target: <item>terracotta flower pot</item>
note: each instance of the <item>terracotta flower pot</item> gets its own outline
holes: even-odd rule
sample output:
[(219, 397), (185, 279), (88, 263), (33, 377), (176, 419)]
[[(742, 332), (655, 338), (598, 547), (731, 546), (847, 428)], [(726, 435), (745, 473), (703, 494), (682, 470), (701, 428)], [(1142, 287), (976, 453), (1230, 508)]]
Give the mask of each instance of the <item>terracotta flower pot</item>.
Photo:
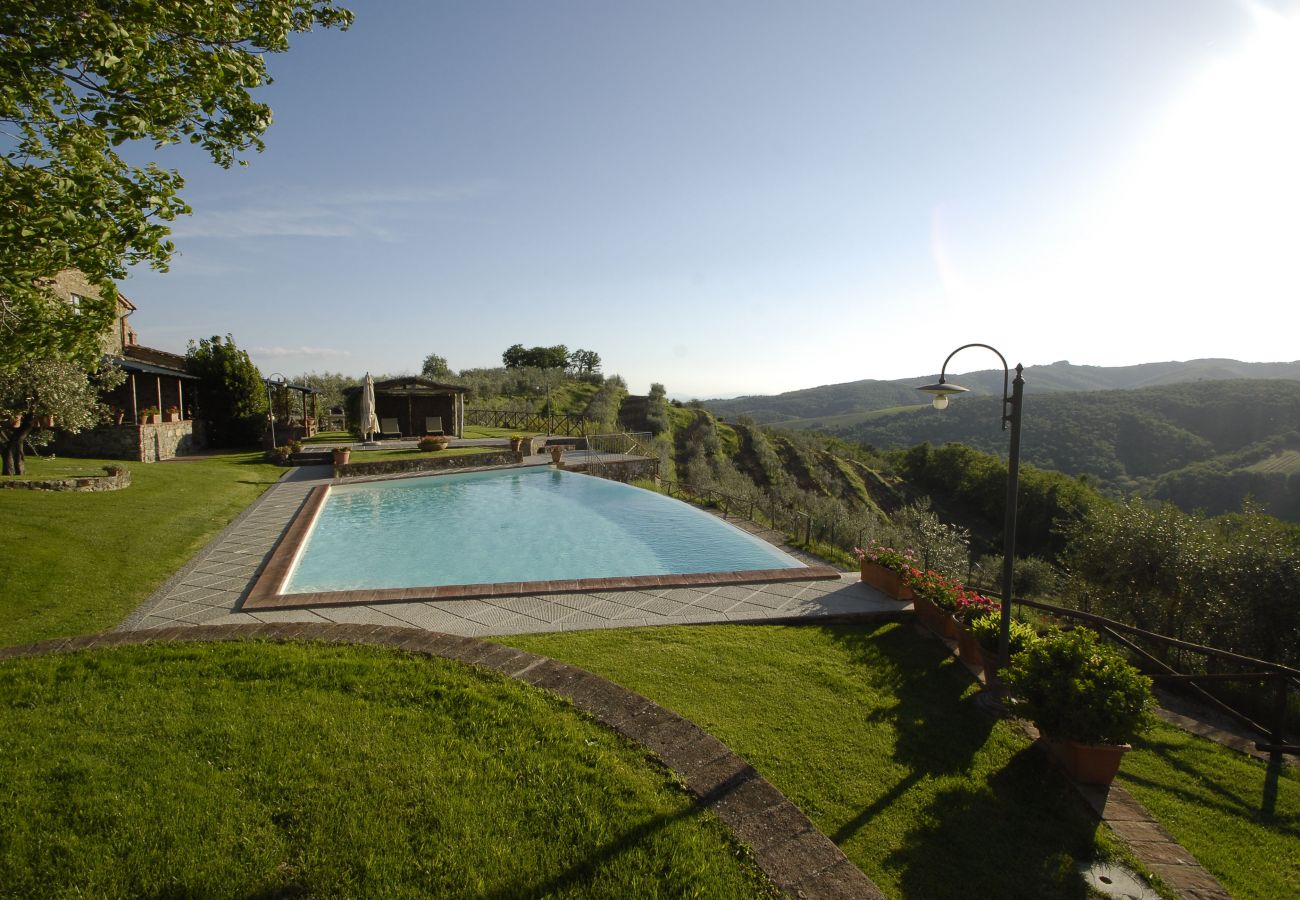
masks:
[(974, 668), (983, 667), (983, 653), (980, 645), (971, 633), (964, 627), (959, 627), (957, 638), (960, 658), (968, 665)]
[(890, 569), (877, 563), (864, 559), (861, 563), (861, 581), (865, 583), (895, 600), (908, 600), (914, 597), (912, 589), (904, 583), (902, 576)]
[(349, 462), (351, 449), (335, 449), (333, 452), (333, 464), (336, 466), (347, 465)]
[(551, 447), (551, 453), (554, 465), (560, 465), (564, 454), (564, 448), (560, 446)]
[(1133, 748), (1128, 744), (1085, 744), (1070, 740), (1052, 738), (1044, 736), (1042, 740), (1049, 753), (1065, 770), (1072, 779), (1084, 784), (1105, 786), (1111, 784), (1119, 771), (1123, 755)]

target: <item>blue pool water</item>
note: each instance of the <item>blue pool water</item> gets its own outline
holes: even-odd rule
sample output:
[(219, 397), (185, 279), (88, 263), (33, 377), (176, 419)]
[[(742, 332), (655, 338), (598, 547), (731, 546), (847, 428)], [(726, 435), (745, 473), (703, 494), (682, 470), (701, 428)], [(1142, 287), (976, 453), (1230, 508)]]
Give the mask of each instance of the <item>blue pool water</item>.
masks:
[(446, 475), (333, 487), (283, 588), (283, 593), (692, 573), (802, 567), (802, 563), (773, 546), (681, 501), (612, 481), (546, 468)]

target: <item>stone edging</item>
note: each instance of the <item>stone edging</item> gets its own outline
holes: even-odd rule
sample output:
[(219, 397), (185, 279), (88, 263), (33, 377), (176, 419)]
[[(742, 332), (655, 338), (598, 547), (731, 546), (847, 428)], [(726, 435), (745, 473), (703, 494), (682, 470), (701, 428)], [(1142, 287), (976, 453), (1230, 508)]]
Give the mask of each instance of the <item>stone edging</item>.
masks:
[(451, 659), (492, 670), (563, 697), (607, 727), (648, 749), (683, 778), (689, 793), (731, 829), (738, 839), (751, 847), (756, 863), (774, 884), (793, 897), (883, 899), (880, 889), (791, 803), (742, 758), (693, 723), (638, 694), (584, 670), (550, 658), (477, 639), (412, 628), (342, 624), (281, 623), (254, 625), (197, 625), (136, 632), (114, 632), (0, 649), (0, 660), (111, 647), (168, 643), (250, 640), (315, 641), (387, 647), (421, 655)]
[(99, 492), (120, 490), (130, 486), (131, 482), (130, 470), (120, 466), (118, 473), (51, 479), (0, 480), (0, 489), (20, 489), (59, 492)]

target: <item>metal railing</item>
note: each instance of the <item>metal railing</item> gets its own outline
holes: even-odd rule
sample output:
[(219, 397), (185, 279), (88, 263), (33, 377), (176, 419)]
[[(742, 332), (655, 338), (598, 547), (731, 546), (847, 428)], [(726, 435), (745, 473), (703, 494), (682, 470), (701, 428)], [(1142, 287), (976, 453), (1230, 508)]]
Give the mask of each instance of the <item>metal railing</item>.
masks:
[(464, 421), (466, 425), (512, 429), (525, 432), (541, 432), (554, 435), (577, 436), (582, 434), (590, 420), (582, 416), (571, 414), (549, 414), (520, 410), (475, 409), (467, 408), (464, 412)]
[[(1300, 744), (1288, 742), (1285, 733), (1291, 691), (1300, 692), (1300, 670), (1288, 666), (1166, 636), (1091, 613), (1017, 597), (1011, 604), (1037, 610), (1053, 618), (1078, 621), (1126, 648), (1141, 661), (1146, 672), (1155, 682), (1173, 685), (1186, 690), (1201, 702), (1260, 736), (1255, 745), (1257, 750), (1275, 755), (1300, 755)], [(1273, 692), (1270, 724), (1262, 724), (1249, 714), (1216, 697), (1198, 683), (1256, 682), (1271, 686)], [(1140, 646), (1135, 639), (1199, 656), (1205, 661), (1205, 672), (1179, 672), (1165, 660)], [(1211, 661), (1227, 663), (1244, 670), (1232, 672), (1212, 671), (1216, 667)], [(1000, 598), (999, 593), (985, 591), (987, 595)]]

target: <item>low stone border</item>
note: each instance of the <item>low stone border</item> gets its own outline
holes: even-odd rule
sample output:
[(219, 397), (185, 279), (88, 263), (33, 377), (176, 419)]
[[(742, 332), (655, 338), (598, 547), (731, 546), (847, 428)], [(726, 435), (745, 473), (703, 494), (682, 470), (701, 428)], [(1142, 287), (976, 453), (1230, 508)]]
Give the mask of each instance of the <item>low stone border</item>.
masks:
[(0, 648), (0, 660), (131, 645), (249, 640), (316, 641), (387, 647), (421, 655), (451, 659), (492, 670), (563, 697), (607, 727), (644, 746), (684, 779), (688, 792), (726, 824), (741, 841), (751, 846), (756, 863), (773, 883), (792, 897), (883, 899), (882, 891), (791, 803), (742, 758), (693, 723), (638, 694), (584, 670), (549, 658), (486, 641), (417, 629), (386, 626), (291, 624), (203, 625), (134, 632), (119, 632), (47, 641), (18, 647)]
[(463, 468), (518, 464), (517, 454), (507, 449), (506, 451), (413, 459), (390, 459), (368, 462), (350, 462), (345, 465), (334, 466), (334, 474), (336, 478), (398, 474), (418, 472), (451, 470)]
[[(120, 490), (130, 486), (131, 482), (130, 470), (122, 467), (117, 474), (110, 473), (105, 475), (73, 477), (58, 479), (0, 480), (0, 489), (18, 489), (59, 492), (99, 492)], [(104, 471), (109, 471), (107, 466)]]

